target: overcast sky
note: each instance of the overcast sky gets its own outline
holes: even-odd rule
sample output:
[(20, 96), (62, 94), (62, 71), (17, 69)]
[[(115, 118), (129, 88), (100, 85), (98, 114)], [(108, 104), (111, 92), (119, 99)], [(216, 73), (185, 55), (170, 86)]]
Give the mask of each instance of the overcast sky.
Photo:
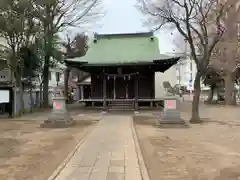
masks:
[[(104, 5), (106, 10), (106, 14), (104, 18), (100, 21), (98, 25), (94, 30), (99, 33), (125, 33), (140, 32), (149, 31), (150, 29), (141, 25), (143, 24), (144, 16), (139, 12), (135, 6), (136, 4), (136, 0), (103, 0)], [(174, 44), (173, 40), (174, 42), (173, 36), (170, 31), (166, 30), (162, 30), (161, 32), (156, 34), (159, 38), (160, 50), (161, 53), (167, 53), (172, 52), (176, 49), (173, 44)]]
[[(102, 0), (105, 11), (106, 12), (104, 17), (90, 28), (89, 27), (86, 29), (91, 31), (89, 32), (106, 33), (126, 33), (143, 32), (150, 31), (149, 27), (143, 26), (144, 16), (139, 11), (136, 7), (136, 0)], [(169, 30), (163, 30), (160, 32), (156, 33), (156, 35), (159, 39), (159, 41), (160, 53), (164, 54), (165, 53), (174, 53), (173, 49), (174, 50), (176, 51), (176, 47), (174, 45), (174, 40), (175, 42), (174, 37)], [(77, 30), (73, 30), (71, 34), (75, 34)]]

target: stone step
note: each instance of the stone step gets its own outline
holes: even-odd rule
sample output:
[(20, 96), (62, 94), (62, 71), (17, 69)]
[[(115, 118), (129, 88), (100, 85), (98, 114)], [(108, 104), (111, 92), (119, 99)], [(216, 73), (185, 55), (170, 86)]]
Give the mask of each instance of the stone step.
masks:
[(132, 108), (123, 108), (119, 107), (117, 108), (108, 108), (108, 111), (134, 111), (134, 109)]
[(116, 102), (112, 101), (114, 102), (109, 102), (109, 104), (132, 104), (134, 102), (128, 101), (114, 101)]
[(133, 106), (133, 104), (126, 104), (120, 103), (122, 104), (108, 104), (108, 106)]
[(126, 102), (120, 101), (122, 102), (112, 102), (108, 104), (108, 106), (115, 107), (115, 106), (119, 106), (124, 107), (124, 106), (128, 107), (132, 107), (133, 105), (133, 103), (131, 102)]
[(126, 108), (133, 107), (132, 103), (131, 105), (109, 105), (106, 107), (111, 108)]
[(130, 111), (134, 110), (134, 105), (132, 101), (126, 101), (122, 100), (120, 101), (113, 101), (109, 103), (107, 108), (110, 110), (115, 111), (113, 110), (119, 111), (123, 110), (127, 111), (125, 110), (130, 110)]

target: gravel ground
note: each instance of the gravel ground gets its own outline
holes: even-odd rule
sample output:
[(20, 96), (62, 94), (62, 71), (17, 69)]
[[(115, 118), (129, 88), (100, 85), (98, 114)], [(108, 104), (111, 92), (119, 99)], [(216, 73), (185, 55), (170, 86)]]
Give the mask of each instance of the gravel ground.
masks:
[[(160, 129), (155, 127), (155, 117), (152, 115), (136, 118), (135, 123), (137, 132), (145, 162), (146, 163), (151, 180), (236, 180), (240, 179), (240, 146), (239, 142), (240, 136), (239, 107), (207, 106), (201, 103), (201, 117), (203, 117), (205, 121), (202, 125), (191, 125), (191, 127), (186, 129)], [(182, 106), (182, 117), (187, 120), (190, 118), (190, 104), (187, 103)]]
[(77, 123), (74, 127), (63, 129), (48, 129), (40, 128), (41, 121), (36, 120), (32, 121), (6, 120), (1, 120), (0, 123), (0, 180), (46, 180), (56, 168), (66, 157), (73, 149), (77, 143), (83, 136), (86, 132), (91, 130), (94, 126), (95, 123), (91, 121), (77, 121)]

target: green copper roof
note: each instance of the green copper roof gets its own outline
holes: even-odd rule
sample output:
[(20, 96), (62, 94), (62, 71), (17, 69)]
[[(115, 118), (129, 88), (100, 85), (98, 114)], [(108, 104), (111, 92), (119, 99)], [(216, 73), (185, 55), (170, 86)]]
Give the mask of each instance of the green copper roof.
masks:
[(171, 58), (164, 55), (160, 55), (159, 48), (158, 38), (154, 37), (152, 32), (148, 33), (144, 33), (124, 34), (110, 34), (96, 35), (95, 38), (97, 39), (90, 44), (89, 49), (85, 56), (80, 58), (69, 59), (66, 61), (82, 62), (86, 62), (90, 65), (91, 64), (123, 64), (146, 63), (153, 62), (153, 60), (159, 60), (169, 58)]

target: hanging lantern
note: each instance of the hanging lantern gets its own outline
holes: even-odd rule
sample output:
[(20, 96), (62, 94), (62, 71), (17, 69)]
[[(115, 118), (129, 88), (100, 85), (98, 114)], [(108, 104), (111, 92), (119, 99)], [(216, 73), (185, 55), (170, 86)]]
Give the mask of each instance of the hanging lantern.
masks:
[(109, 75), (107, 79), (109, 80), (110, 79)]
[(131, 78), (130, 74), (128, 77), (128, 80), (132, 79)]
[(124, 75), (124, 79), (125, 81), (125, 77)]

